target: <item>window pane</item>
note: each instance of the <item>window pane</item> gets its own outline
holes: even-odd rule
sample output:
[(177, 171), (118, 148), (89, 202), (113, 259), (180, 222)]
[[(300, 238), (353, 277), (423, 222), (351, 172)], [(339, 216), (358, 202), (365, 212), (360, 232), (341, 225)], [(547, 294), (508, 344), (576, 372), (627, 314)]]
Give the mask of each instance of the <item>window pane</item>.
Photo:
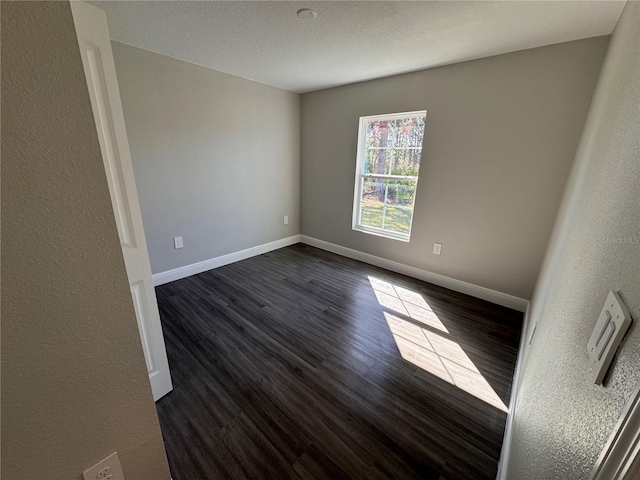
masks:
[(365, 148), (364, 155), (364, 166), (363, 173), (384, 174), (389, 174), (389, 171), (394, 162), (393, 155), (394, 157), (394, 152), (386, 148), (371, 147), (369, 148)]
[(366, 129), (364, 149), (363, 173), (409, 175), (417, 175), (419, 170), (422, 143), (426, 116), (417, 116), (391, 120), (383, 120), (371, 119), (366, 122)]
[(378, 202), (373, 202), (363, 201), (361, 207), (361, 225), (369, 227), (382, 228), (382, 204)]
[(416, 181), (363, 178), (360, 220), (361, 226), (374, 227), (397, 233), (409, 234), (410, 230), (416, 184)]
[(422, 147), (426, 117), (422, 116), (418, 117), (410, 117), (398, 119), (394, 121), (393, 129), (395, 133), (394, 137), (395, 143), (391, 143), (391, 145), (406, 147)]

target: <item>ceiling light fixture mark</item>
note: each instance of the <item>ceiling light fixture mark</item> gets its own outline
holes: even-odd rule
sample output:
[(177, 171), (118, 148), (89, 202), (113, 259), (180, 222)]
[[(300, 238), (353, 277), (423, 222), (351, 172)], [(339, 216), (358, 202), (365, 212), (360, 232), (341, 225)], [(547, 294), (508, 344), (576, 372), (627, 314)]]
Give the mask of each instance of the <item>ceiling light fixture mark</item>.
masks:
[(297, 16), (302, 19), (304, 20), (311, 19), (315, 18), (317, 14), (314, 10), (308, 8), (304, 8), (297, 11)]

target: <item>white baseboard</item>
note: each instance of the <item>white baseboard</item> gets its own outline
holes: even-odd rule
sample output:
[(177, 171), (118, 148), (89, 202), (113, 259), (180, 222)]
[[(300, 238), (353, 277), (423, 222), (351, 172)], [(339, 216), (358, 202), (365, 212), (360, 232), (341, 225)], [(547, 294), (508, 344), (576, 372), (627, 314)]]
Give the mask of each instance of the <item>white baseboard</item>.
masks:
[(443, 287), (513, 309), (521, 312), (525, 312), (529, 303), (527, 300), (507, 294), (424, 270), (365, 253), (304, 235), (300, 235), (301, 242), (336, 254), (357, 260)]
[(298, 243), (300, 243), (300, 235), (295, 235), (290, 237), (278, 240), (239, 251), (170, 270), (153, 275), (153, 280), (154, 286), (158, 286), (226, 265), (271, 251)]
[(512, 437), (513, 433), (513, 425), (519, 385), (523, 367), (523, 361), (528, 339), (530, 311), (531, 304), (528, 302), (524, 317), (522, 328), (517, 361), (512, 382), (512, 386), (509, 405), (505, 427), (501, 452), (496, 480), (507, 480), (508, 471), (508, 463), (511, 450)]

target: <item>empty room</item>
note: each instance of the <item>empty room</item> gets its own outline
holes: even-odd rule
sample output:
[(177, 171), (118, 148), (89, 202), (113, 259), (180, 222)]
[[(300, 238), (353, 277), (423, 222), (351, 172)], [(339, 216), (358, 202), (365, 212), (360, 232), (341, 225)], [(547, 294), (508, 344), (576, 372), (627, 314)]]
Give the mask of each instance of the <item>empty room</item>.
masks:
[(2, 1), (2, 285), (1, 470), (7, 480), (63, 479), (158, 480), (258, 479), (635, 480), (640, 474), (640, 258), (640, 1), (191, 1)]

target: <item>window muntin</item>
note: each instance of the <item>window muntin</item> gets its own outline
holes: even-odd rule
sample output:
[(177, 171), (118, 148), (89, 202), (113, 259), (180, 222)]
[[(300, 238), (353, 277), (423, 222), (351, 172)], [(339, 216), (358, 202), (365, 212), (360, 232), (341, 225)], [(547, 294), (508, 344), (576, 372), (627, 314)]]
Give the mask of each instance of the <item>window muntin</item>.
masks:
[(418, 179), (426, 118), (426, 111), (420, 111), (360, 118), (353, 217), (353, 229), (380, 235), (409, 242), (413, 215), (413, 210)]

